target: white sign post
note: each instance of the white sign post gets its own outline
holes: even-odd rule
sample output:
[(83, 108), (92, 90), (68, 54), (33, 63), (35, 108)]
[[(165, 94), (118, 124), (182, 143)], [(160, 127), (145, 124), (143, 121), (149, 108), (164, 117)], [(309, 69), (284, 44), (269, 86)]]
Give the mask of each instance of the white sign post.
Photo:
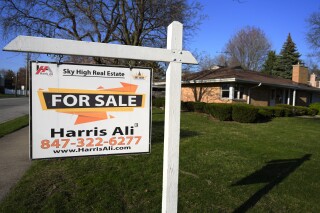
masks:
[[(178, 194), (178, 185), (179, 163), (179, 153), (180, 131), (180, 112), (181, 98), (180, 100), (181, 92), (181, 72), (182, 64), (178, 62), (171, 62), (166, 73), (166, 88), (165, 111), (165, 121), (164, 144), (163, 176), (162, 210), (162, 212), (177, 212)], [(168, 27), (167, 44), (167, 48), (174, 52), (182, 53), (182, 34), (183, 28), (181, 23), (173, 23)]]
[(168, 29), (167, 44), (167, 49), (143, 47), (132, 46), (124, 45), (108, 44), (58, 39), (33, 37), (27, 36), (19, 36), (2, 49), (8, 51), (59, 54), (85, 56), (118, 58), (125, 59), (131, 59), (153, 61), (169, 62), (169, 67), (167, 71), (166, 86), (166, 101), (165, 124), (164, 151), (163, 180), (162, 212), (177, 212), (178, 190), (179, 158), (180, 124), (180, 107), (181, 85), (181, 67), (182, 63), (193, 64), (197, 64), (197, 62), (190, 52), (182, 50), (182, 37), (183, 27), (181, 23), (175, 21), (169, 25)]

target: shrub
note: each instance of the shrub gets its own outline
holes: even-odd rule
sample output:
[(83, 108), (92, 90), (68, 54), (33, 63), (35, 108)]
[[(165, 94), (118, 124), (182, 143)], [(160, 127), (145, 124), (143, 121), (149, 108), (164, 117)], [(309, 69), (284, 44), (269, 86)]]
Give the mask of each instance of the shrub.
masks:
[(275, 107), (270, 107), (273, 111), (273, 116), (276, 117), (283, 117), (285, 114), (285, 109), (281, 107), (277, 106), (273, 106)]
[(194, 110), (194, 111), (203, 113), (204, 111), (205, 113), (205, 107), (206, 103), (202, 102), (193, 102)]
[(195, 111), (194, 104), (196, 102), (184, 102), (184, 106), (187, 111), (194, 112)]
[(270, 120), (273, 116), (273, 111), (265, 108), (260, 108), (259, 106), (258, 111), (258, 120), (261, 121), (266, 121)]
[(155, 107), (159, 107), (157, 108), (164, 107), (165, 107), (165, 98), (163, 97), (159, 98), (154, 98), (152, 102), (152, 105)]
[(297, 116), (307, 115), (308, 113), (308, 107), (299, 106), (296, 106), (292, 109), (294, 109), (294, 114)]
[(283, 104), (277, 104), (276, 107), (280, 107), (282, 108), (284, 112), (284, 116), (287, 117), (295, 116), (295, 107), (291, 105)]
[(221, 121), (228, 121), (232, 120), (232, 105), (230, 104), (224, 104), (212, 103), (210, 104), (206, 104), (205, 108), (205, 112), (212, 115), (213, 117), (218, 119)]
[(232, 104), (232, 119), (235, 121), (242, 123), (252, 123), (256, 121), (258, 117), (258, 111), (259, 109), (251, 105), (238, 104), (234, 104), (233, 106)]
[(293, 110), (288, 108), (283, 108), (284, 112), (284, 117), (290, 117), (294, 115)]
[(319, 114), (319, 110), (314, 108), (309, 108), (308, 111), (308, 115), (314, 116), (318, 114)]
[(319, 112), (316, 114), (320, 114), (320, 102), (315, 102), (317, 103), (313, 103), (309, 105), (309, 108), (312, 109), (316, 110)]

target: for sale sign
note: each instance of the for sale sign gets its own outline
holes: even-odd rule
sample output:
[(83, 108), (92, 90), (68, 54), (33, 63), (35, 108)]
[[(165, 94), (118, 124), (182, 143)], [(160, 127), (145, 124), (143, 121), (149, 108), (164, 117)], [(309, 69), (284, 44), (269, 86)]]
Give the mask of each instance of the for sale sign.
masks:
[(84, 65), (31, 62), (32, 81), (31, 102), (31, 117), (30, 152), (31, 159), (67, 157), (99, 155), (150, 153), (151, 113), (151, 70), (147, 68), (133, 68)]

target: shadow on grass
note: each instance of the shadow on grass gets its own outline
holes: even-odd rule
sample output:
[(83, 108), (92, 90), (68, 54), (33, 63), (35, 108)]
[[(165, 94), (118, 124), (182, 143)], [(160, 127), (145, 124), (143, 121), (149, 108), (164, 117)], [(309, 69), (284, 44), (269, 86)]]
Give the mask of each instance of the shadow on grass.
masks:
[(310, 160), (311, 154), (307, 154), (302, 157), (294, 159), (285, 159), (269, 161), (266, 165), (259, 170), (231, 185), (234, 186), (247, 185), (251, 184), (262, 183), (266, 183), (268, 184), (259, 190), (240, 206), (233, 211), (236, 213), (245, 212), (251, 208), (265, 195), (292, 173), (307, 160)]
[[(153, 121), (152, 124), (152, 143), (163, 143), (164, 137), (164, 121)], [(186, 130), (182, 129), (180, 129), (180, 138), (184, 138), (193, 137), (199, 135), (199, 133), (195, 131)]]

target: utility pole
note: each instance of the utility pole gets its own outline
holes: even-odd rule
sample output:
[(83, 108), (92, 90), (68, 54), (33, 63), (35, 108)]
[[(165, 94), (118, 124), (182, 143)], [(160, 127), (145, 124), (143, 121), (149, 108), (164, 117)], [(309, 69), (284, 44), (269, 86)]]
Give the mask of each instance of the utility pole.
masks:
[(17, 98), (17, 90), (18, 76), (18, 72), (16, 73), (15, 86), (15, 95)]
[[(29, 52), (27, 52), (26, 57), (26, 77), (25, 84), (26, 82), (25, 89), (25, 95), (27, 98), (28, 94), (28, 84), (29, 86), (28, 78), (29, 66), (29, 62), (31, 58), (31, 53)], [(29, 28), (28, 32), (28, 36), (31, 36), (31, 32)]]
[(25, 85), (26, 83), (25, 90), (25, 96), (28, 96), (28, 87), (29, 83), (28, 80), (29, 66), (29, 62), (31, 58), (31, 53), (29, 52), (27, 52), (26, 59), (26, 76)]

